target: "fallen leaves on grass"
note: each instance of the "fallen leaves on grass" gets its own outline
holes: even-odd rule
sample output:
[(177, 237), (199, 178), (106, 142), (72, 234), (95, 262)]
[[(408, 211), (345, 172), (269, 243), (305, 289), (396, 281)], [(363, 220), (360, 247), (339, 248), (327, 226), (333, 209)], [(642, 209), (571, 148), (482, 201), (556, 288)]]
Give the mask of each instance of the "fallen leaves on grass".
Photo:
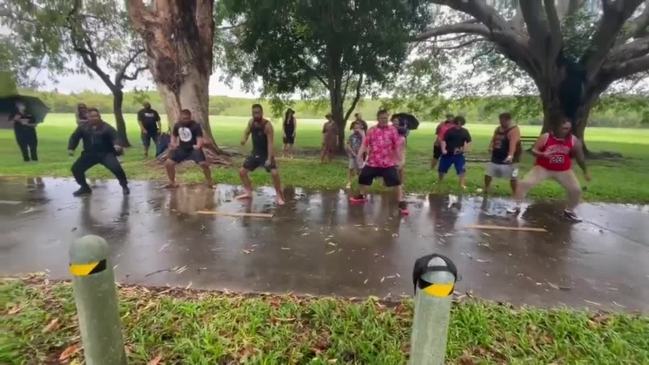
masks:
[(58, 360), (62, 362), (66, 361), (80, 351), (80, 347), (78, 343), (74, 343), (66, 348), (60, 355)]
[(53, 331), (54, 331), (59, 328), (59, 320), (60, 319), (56, 318), (52, 320), (51, 320), (46, 327), (43, 328), (42, 333), (47, 333)]
[(161, 362), (162, 358), (162, 357), (159, 353), (157, 356), (150, 360), (147, 364), (148, 365), (157, 365)]

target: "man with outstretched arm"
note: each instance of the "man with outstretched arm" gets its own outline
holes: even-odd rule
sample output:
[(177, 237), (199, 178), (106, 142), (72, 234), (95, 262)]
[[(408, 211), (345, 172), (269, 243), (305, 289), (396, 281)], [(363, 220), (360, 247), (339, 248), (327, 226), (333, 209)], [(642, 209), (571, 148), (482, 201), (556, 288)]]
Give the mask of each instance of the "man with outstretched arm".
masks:
[(185, 109), (180, 112), (180, 120), (174, 126), (169, 147), (170, 149), (168, 158), (165, 162), (166, 171), (169, 179), (168, 188), (174, 188), (179, 187), (175, 180), (176, 174), (176, 165), (184, 161), (192, 161), (199, 165), (204, 174), (206, 187), (212, 188), (214, 184), (212, 179), (210, 167), (202, 150), (204, 142), (203, 133), (200, 124), (192, 119), (191, 111)]
[(245, 145), (250, 136), (252, 140), (252, 153), (247, 157), (239, 171), (240, 178), (245, 190), (244, 194), (237, 197), (237, 199), (251, 199), (253, 189), (251, 181), (249, 177), (249, 173), (262, 166), (265, 170), (271, 174), (274, 187), (276, 191), (276, 203), (280, 206), (285, 204), (283, 193), (281, 189), (281, 183), (274, 152), (274, 131), (271, 122), (263, 117), (263, 108), (259, 103), (252, 105), (252, 117), (248, 123), (241, 141), (241, 145)]
[(536, 157), (536, 163), (532, 169), (518, 185), (516, 191), (516, 206), (508, 211), (512, 213), (520, 213), (522, 201), (530, 189), (546, 179), (554, 179), (566, 190), (568, 198), (567, 207), (564, 211), (564, 216), (575, 223), (581, 221), (574, 211), (580, 200), (581, 194), (581, 187), (572, 169), (571, 157), (575, 157), (577, 163), (583, 171), (585, 180), (590, 182), (591, 178), (586, 166), (582, 143), (571, 132), (572, 126), (570, 119), (565, 118), (556, 131), (542, 134), (534, 145), (532, 152)]
[(73, 195), (78, 196), (91, 194), (92, 190), (87, 183), (85, 173), (89, 169), (97, 164), (101, 164), (113, 173), (118, 180), (122, 188), (124, 195), (128, 195), (130, 191), (128, 187), (126, 175), (116, 156), (122, 151), (122, 147), (118, 145), (117, 132), (112, 126), (102, 120), (99, 111), (95, 108), (89, 108), (87, 112), (88, 122), (79, 125), (70, 137), (68, 147), (69, 155), (72, 156), (81, 139), (83, 142), (83, 150), (80, 156), (72, 166), (71, 170), (77, 183), (81, 186)]

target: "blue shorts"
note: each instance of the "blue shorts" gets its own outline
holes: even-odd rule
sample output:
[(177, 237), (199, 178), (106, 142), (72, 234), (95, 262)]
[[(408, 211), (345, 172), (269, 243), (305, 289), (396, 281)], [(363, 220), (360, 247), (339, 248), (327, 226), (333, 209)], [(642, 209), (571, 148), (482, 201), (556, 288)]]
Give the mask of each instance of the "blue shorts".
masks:
[(440, 174), (446, 174), (453, 165), (458, 175), (464, 174), (466, 170), (465, 167), (466, 162), (464, 154), (457, 154), (455, 155), (443, 155), (440, 160), (438, 170)]

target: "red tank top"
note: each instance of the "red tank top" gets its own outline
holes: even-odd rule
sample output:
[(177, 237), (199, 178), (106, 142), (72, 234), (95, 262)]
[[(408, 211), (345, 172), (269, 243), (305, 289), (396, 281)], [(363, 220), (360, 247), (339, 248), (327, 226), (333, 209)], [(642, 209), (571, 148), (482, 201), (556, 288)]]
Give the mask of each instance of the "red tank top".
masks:
[(541, 149), (541, 152), (550, 152), (549, 157), (538, 156), (536, 160), (536, 164), (552, 171), (565, 171), (571, 169), (571, 154), (574, 143), (572, 134), (563, 139), (557, 138), (550, 133), (545, 144)]

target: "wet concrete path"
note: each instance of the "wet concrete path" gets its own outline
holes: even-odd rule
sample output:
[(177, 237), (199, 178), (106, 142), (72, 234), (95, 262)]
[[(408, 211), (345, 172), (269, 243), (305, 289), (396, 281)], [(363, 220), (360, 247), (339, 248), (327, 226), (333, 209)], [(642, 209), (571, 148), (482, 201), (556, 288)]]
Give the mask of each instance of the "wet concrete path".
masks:
[[(54, 278), (69, 278), (67, 271), (69, 241), (86, 234), (97, 234), (106, 238), (112, 247), (112, 260), (118, 279), (129, 283), (243, 291), (289, 292), (360, 297), (371, 295), (382, 297), (412, 294), (411, 271), (415, 258), (433, 252), (449, 255), (456, 263), (463, 278), (456, 290), (499, 301), (544, 306), (566, 305), (596, 309), (649, 312), (649, 206), (584, 204), (577, 210), (586, 222), (572, 225), (561, 219), (559, 205), (548, 203), (531, 205), (521, 219), (505, 215), (507, 200), (467, 197), (450, 207), (449, 197), (410, 196), (410, 217), (400, 218), (391, 196), (374, 195), (366, 206), (349, 206), (345, 192), (314, 192), (287, 188), (289, 203), (283, 208), (274, 207), (271, 190), (259, 189), (251, 205), (232, 200), (237, 188), (224, 185), (213, 191), (199, 186), (186, 186), (174, 191), (163, 190), (154, 182), (135, 182), (130, 197), (122, 197), (120, 187), (112, 181), (96, 182), (93, 196), (77, 199), (70, 195), (77, 188), (73, 181), (62, 179), (20, 179), (0, 179), (0, 275), (46, 271)], [(194, 214), (203, 209), (230, 212), (258, 212), (275, 214), (272, 219), (219, 217)], [(470, 224), (543, 227), (549, 232), (482, 231), (466, 228)]]

